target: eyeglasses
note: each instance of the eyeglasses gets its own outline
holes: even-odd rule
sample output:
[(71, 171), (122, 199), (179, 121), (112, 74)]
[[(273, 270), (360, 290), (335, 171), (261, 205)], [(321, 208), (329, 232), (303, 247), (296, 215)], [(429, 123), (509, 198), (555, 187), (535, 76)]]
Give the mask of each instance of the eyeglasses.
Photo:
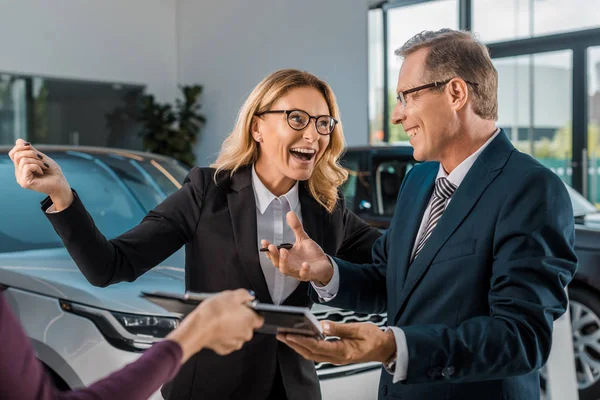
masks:
[(332, 133), (339, 120), (327, 115), (313, 116), (302, 110), (270, 110), (255, 114), (257, 116), (261, 116), (265, 114), (285, 113), (288, 125), (293, 129), (297, 131), (302, 131), (307, 127), (311, 119), (315, 119), (315, 123), (316, 131), (321, 135), (328, 135)]
[[(443, 81), (439, 81), (423, 85), (403, 91), (399, 92), (397, 96), (397, 100), (401, 103), (403, 107), (407, 107), (407, 95), (421, 90), (428, 89), (436, 87), (440, 87), (450, 82), (454, 78)], [(465, 82), (474, 86), (478, 86), (478, 83), (467, 81)]]

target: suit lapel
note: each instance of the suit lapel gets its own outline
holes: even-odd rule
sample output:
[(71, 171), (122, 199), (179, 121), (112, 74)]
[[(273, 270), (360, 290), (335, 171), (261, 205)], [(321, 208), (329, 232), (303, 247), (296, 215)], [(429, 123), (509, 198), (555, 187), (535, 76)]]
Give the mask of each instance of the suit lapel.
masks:
[(239, 255), (240, 261), (252, 286), (260, 302), (273, 303), (268, 288), (260, 263), (258, 252), (258, 245), (256, 211), (256, 203), (252, 183), (251, 168), (244, 168), (236, 172), (232, 178), (231, 188), (234, 190), (227, 194), (228, 203), (236, 249)]
[[(447, 208), (418, 256), (409, 267), (405, 282), (397, 302), (397, 310), (394, 323), (398, 320), (402, 308), (418, 283), (430, 267), (432, 261), (440, 249), (444, 245), (477, 203), (484, 192), (500, 172), (514, 148), (502, 130), (482, 153), (475, 162), (454, 194)], [(406, 246), (412, 248), (414, 240)]]
[[(397, 266), (388, 269), (390, 275), (390, 290), (387, 291), (390, 298), (389, 305), (397, 305), (396, 297), (400, 295), (400, 290), (404, 284), (407, 275), (412, 249), (414, 243), (425, 211), (430, 197), (432, 193), (435, 179), (439, 167), (439, 163), (431, 163), (431, 169), (419, 178), (409, 176), (410, 181), (407, 186), (403, 188), (399, 201), (402, 203), (402, 212), (394, 216), (393, 226), (400, 232), (394, 233), (394, 242), (397, 243), (407, 243), (407, 246), (400, 246), (396, 248), (398, 260)], [(416, 197), (411, 194), (416, 192)], [(402, 221), (407, 221), (403, 225)], [(394, 247), (394, 243), (390, 244)]]

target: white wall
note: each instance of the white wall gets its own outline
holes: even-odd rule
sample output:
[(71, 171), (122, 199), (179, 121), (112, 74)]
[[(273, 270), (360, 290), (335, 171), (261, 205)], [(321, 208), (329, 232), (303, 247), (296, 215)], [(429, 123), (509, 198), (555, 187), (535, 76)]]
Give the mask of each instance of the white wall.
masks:
[(198, 164), (205, 165), (214, 160), (223, 139), (233, 127), (237, 113), (245, 98), (256, 84), (269, 73), (281, 68), (296, 68), (306, 70), (327, 81), (332, 87), (338, 99), (348, 145), (366, 144), (368, 139), (367, 20), (367, 0), (240, 0), (216, 1), (178, 0), (177, 14), (179, 45), (178, 72), (180, 83), (204, 85), (202, 110), (208, 120), (197, 148)]
[(146, 84), (150, 93), (156, 94), (159, 99), (171, 101), (176, 94), (177, 70), (176, 65), (177, 57), (175, 17), (175, 0), (0, 0), (0, 72), (13, 72), (29, 74), (116, 82)]
[(198, 163), (204, 165), (214, 160), (223, 139), (232, 129), (238, 110), (247, 94), (266, 75), (280, 68), (297, 68), (309, 71), (326, 80), (337, 94), (348, 145), (366, 144), (368, 135), (367, 16), (367, 0), (126, 0), (0, 0), (0, 71), (67, 78), (143, 84), (162, 101), (172, 101), (177, 94), (177, 83), (204, 85), (203, 112), (208, 120), (197, 148)]

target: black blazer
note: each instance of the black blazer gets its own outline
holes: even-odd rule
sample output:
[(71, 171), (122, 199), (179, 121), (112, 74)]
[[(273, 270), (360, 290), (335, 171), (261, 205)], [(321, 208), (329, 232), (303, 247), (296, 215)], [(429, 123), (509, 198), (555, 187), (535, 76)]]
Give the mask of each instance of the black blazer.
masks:
[[(122, 281), (132, 281), (161, 262), (184, 245), (186, 246), (186, 289), (200, 292), (215, 292), (228, 289), (245, 288), (254, 290), (259, 301), (272, 303), (259, 261), (255, 199), (252, 184), (251, 168), (246, 167), (231, 176), (227, 173), (221, 174), (216, 183), (213, 179), (214, 168), (193, 168), (181, 188), (148, 214), (138, 226), (112, 240), (106, 240), (96, 227), (77, 195), (72, 205), (60, 213), (46, 214), (71, 255), (87, 279), (96, 286), (105, 286)], [(171, 383), (163, 388), (163, 395), (169, 399), (225, 399), (229, 398), (266, 399), (272, 387), (278, 362), (288, 399), (320, 399), (320, 389), (313, 362), (306, 360), (286, 346), (277, 341), (273, 335), (257, 334), (242, 349), (227, 356), (220, 356), (209, 350), (203, 350), (186, 363)], [(304, 184), (300, 184), (299, 190), (302, 218), (305, 230), (327, 253), (356, 262), (371, 262), (371, 246), (381, 234), (345, 208), (343, 198), (330, 214), (312, 198)], [(285, 300), (286, 305), (311, 306), (307, 283), (303, 283)], [(48, 198), (41, 207), (44, 211), (52, 204)]]

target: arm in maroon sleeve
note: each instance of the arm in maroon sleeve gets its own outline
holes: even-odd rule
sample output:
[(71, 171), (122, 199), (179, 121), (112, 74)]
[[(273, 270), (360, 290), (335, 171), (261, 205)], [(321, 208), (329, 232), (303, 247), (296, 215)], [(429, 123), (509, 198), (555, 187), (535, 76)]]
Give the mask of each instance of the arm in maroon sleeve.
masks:
[(180, 346), (172, 341), (164, 341), (155, 345), (144, 353), (139, 359), (120, 370), (86, 388), (70, 392), (57, 392), (43, 366), (36, 357), (32, 346), (22, 327), (10, 308), (4, 296), (0, 293), (0, 399), (25, 400), (114, 400), (122, 399), (135, 400), (146, 400), (164, 383), (173, 378), (179, 369), (182, 353)]

